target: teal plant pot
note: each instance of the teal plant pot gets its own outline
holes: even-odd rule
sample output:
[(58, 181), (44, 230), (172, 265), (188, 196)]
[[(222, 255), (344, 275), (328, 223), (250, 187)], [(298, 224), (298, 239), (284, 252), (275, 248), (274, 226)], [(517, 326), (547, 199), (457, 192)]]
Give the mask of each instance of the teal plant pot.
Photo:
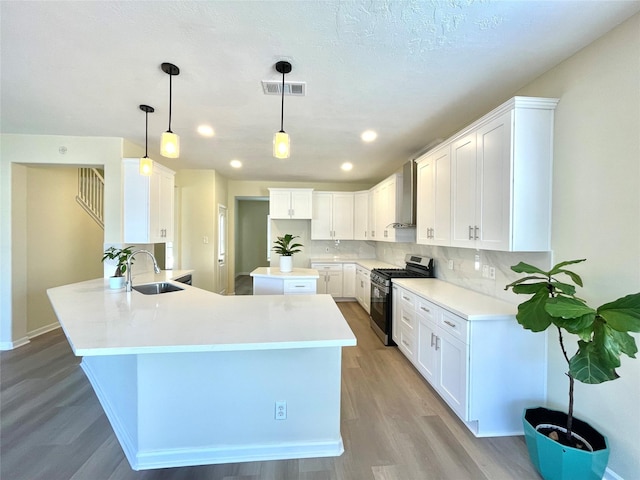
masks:
[(579, 420), (574, 417), (572, 431), (586, 441), (592, 446), (593, 451), (582, 450), (562, 445), (536, 430), (539, 425), (546, 424), (556, 425), (563, 428), (566, 426), (567, 414), (560, 412), (540, 407), (536, 408), (525, 409), (523, 416), (523, 422), (525, 438), (531, 461), (544, 480), (602, 480), (608, 462), (609, 454), (609, 447), (607, 438), (585, 422)]

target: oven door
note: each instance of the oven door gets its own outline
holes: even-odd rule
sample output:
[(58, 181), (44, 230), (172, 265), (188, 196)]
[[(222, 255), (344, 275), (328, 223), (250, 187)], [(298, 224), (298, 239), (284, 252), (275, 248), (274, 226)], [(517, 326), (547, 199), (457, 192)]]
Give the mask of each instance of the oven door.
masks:
[(389, 287), (382, 285), (380, 285), (372, 281), (371, 286), (370, 314), (372, 321), (372, 326), (375, 325), (379, 329), (378, 333), (379, 337), (381, 333), (388, 336), (388, 328), (389, 322), (388, 313)]

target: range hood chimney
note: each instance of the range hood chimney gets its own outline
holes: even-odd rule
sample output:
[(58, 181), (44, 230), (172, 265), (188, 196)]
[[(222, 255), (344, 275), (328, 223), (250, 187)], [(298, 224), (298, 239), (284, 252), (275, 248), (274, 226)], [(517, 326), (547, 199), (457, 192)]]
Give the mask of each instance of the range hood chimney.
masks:
[(412, 159), (403, 165), (402, 170), (402, 201), (400, 211), (399, 222), (392, 224), (393, 228), (416, 228), (416, 209), (417, 165)]

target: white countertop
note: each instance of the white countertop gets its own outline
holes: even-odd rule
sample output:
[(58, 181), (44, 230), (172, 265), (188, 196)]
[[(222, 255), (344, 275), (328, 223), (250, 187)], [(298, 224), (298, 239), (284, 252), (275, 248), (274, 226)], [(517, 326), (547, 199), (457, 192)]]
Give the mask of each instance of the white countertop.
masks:
[[(173, 282), (185, 290), (155, 295), (144, 295), (136, 291), (127, 292), (123, 289), (113, 290), (109, 288), (108, 277), (47, 289), (50, 301), (75, 354), (81, 356), (187, 352), (255, 350), (349, 346), (356, 345), (356, 338), (330, 295), (291, 295), (223, 296), (187, 285)], [(161, 281), (179, 277), (184, 271), (174, 271), (152, 274), (134, 275), (133, 285)]]
[(259, 267), (250, 273), (250, 276), (255, 277), (263, 277), (287, 279), (319, 279), (319, 274), (316, 269), (306, 268), (293, 268), (291, 272), (281, 272), (279, 268), (275, 267)]
[(371, 270), (375, 268), (402, 268), (395, 265), (391, 264), (375, 259), (352, 258), (330, 257), (323, 258), (321, 257), (311, 258), (310, 261), (311, 264), (318, 263), (354, 263), (361, 266), (366, 269)]
[(400, 286), (448, 310), (469, 321), (510, 319), (514, 317), (517, 312), (517, 306), (501, 300), (437, 279), (414, 278), (416, 279), (392, 279), (393, 284)]

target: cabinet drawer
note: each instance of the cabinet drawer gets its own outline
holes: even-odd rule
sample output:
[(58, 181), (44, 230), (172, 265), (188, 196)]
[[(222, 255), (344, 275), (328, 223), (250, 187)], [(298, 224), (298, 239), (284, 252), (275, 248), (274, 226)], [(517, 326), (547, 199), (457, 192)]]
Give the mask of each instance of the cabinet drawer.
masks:
[(400, 329), (400, 332), (398, 346), (400, 350), (404, 353), (407, 358), (413, 362), (415, 349), (414, 332), (412, 329), (408, 328), (403, 324)]
[(436, 314), (439, 309), (436, 305), (428, 301), (427, 301), (420, 297), (417, 298), (416, 312), (421, 316), (435, 323), (436, 321)]
[(442, 315), (439, 321), (439, 326), (445, 331), (449, 333), (454, 337), (457, 338), (467, 344), (468, 322), (462, 318), (446, 310), (442, 310)]
[(316, 294), (316, 279), (305, 279), (303, 280), (286, 280), (284, 283), (284, 294)]
[(311, 268), (316, 269), (320, 272), (342, 272), (343, 268), (343, 264), (313, 264), (312, 263)]
[(416, 299), (415, 295), (403, 289), (399, 288), (398, 287), (397, 292), (399, 303), (401, 305), (408, 310), (415, 310)]
[(410, 309), (401, 304), (399, 310), (398, 308), (399, 318), (397, 319), (393, 318), (393, 321), (398, 321), (401, 326), (408, 329), (413, 330), (415, 325), (415, 313), (413, 308)]

